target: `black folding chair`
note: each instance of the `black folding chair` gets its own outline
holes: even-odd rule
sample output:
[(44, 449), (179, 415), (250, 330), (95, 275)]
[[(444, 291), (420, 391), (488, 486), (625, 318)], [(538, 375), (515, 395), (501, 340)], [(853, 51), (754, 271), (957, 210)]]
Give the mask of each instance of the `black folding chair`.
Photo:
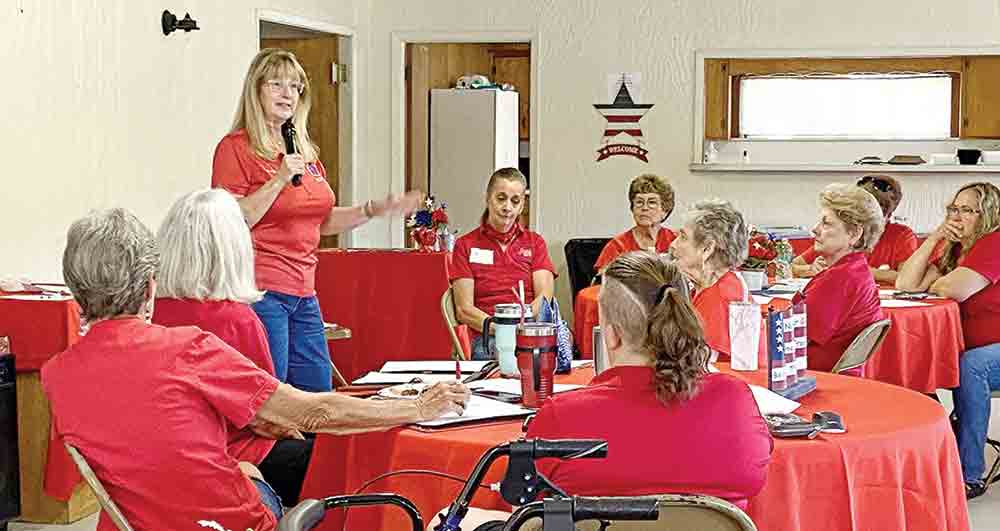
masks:
[(609, 242), (611, 238), (576, 238), (568, 240), (564, 247), (574, 303), (576, 295), (579, 291), (591, 285), (596, 273), (594, 266), (604, 247)]

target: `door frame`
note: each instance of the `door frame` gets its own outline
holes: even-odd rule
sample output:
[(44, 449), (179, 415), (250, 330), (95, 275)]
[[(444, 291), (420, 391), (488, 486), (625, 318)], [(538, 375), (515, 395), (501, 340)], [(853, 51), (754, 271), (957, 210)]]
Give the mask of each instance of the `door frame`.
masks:
[[(392, 93), (390, 133), (391, 139), (391, 188), (395, 193), (404, 191), (406, 174), (407, 96), (405, 73), (406, 60), (405, 49), (408, 43), (530, 43), (531, 63), (530, 103), (531, 113), (529, 127), (529, 157), (532, 173), (537, 175), (540, 156), (539, 132), (540, 119), (539, 106), (539, 63), (538, 59), (539, 37), (537, 32), (531, 31), (473, 32), (423, 31), (392, 31), (391, 86)], [(534, 231), (543, 232), (539, 214), (544, 186), (543, 179), (532, 179), (530, 223)], [(404, 219), (392, 219), (391, 239), (393, 247), (402, 247), (404, 243)]]
[[(338, 150), (338, 186), (339, 190), (335, 190), (340, 205), (349, 205), (354, 204), (359, 187), (358, 176), (363, 168), (363, 160), (359, 157), (358, 126), (358, 71), (356, 67), (359, 53), (355, 40), (357, 33), (353, 27), (335, 24), (320, 19), (310, 18), (274, 10), (260, 8), (255, 10), (256, 14), (254, 22), (256, 38), (255, 45), (258, 49), (261, 38), (260, 31), (261, 22), (275, 23), (339, 36), (337, 63), (350, 66), (348, 82), (338, 82), (338, 129), (339, 133)], [(346, 231), (338, 235), (338, 248), (350, 248), (354, 242), (353, 231)], [(344, 140), (349, 140), (346, 146)]]

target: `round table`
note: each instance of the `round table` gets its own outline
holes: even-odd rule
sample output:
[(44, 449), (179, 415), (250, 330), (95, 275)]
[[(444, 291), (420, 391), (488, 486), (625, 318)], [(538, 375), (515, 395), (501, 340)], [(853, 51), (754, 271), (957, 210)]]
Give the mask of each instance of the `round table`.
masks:
[[(883, 311), (893, 323), (881, 348), (870, 358), (865, 367), (865, 377), (901, 386), (924, 393), (933, 393), (938, 389), (957, 388), (959, 381), (958, 357), (965, 349), (959, 307), (956, 302), (948, 299), (931, 299), (923, 301), (925, 306), (905, 307), (884, 307), (887, 303), (883, 301)], [(600, 286), (592, 286), (578, 292), (574, 307), (574, 334), (576, 343), (584, 359), (593, 356), (592, 329), (598, 324), (597, 307), (597, 297)], [(778, 309), (786, 309), (790, 302), (780, 299), (775, 299), (770, 303)]]
[[(804, 398), (797, 414), (808, 418), (818, 410), (834, 410), (842, 415), (848, 431), (843, 434), (822, 434), (815, 440), (776, 439), (764, 489), (750, 501), (748, 513), (760, 529), (769, 531), (802, 530), (906, 529), (910, 531), (963, 531), (969, 529), (963, 482), (955, 440), (943, 407), (921, 394), (896, 386), (865, 379), (815, 372), (819, 389)], [(355, 492), (363, 484), (385, 472), (406, 469), (425, 469), (467, 477), (482, 453), (492, 446), (521, 436), (520, 420), (436, 430), (405, 428), (385, 432), (348, 436), (318, 435), (302, 494), (303, 498)], [(428, 519), (452, 502), (462, 486), (458, 482), (425, 475), (398, 475), (374, 482), (364, 492), (396, 492), (414, 501), (428, 524)], [(349, 509), (346, 529), (385, 530), (406, 528), (403, 514), (395, 508), (368, 507)], [(472, 502), (476, 507), (510, 510), (498, 494), (481, 488)], [(592, 378), (592, 369), (579, 369), (557, 381), (582, 384)], [(339, 530), (344, 522), (343, 514), (331, 513), (319, 529)], [(505, 472), (505, 460), (500, 459), (491, 470), (484, 483), (499, 481)], [(764, 370), (751, 373), (733, 373), (751, 383), (764, 384)], [(720, 364), (720, 370), (731, 372), (726, 364)]]

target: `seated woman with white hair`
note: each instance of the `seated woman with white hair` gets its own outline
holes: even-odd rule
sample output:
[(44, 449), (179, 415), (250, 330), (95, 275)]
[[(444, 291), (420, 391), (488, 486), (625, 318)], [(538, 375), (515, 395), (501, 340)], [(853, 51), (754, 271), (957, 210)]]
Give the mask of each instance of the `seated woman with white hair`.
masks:
[[(160, 227), (157, 237), (161, 258), (153, 323), (169, 327), (194, 326), (213, 334), (272, 376), (275, 372), (264, 326), (250, 305), (261, 299), (263, 293), (255, 288), (253, 250), (250, 234), (238, 204), (231, 195), (220, 189), (207, 189), (186, 194), (172, 206)], [(276, 491), (285, 506), (292, 506), (297, 502), (312, 451), (312, 440), (306, 440), (295, 430), (285, 433), (269, 425), (252, 424), (242, 429), (230, 428), (227, 433), (230, 456), (257, 466), (265, 479)]]
[[(813, 230), (815, 251), (829, 266), (817, 274), (793, 300), (794, 304), (805, 300), (807, 307), (808, 367), (813, 370), (830, 371), (859, 332), (867, 326), (883, 318), (877, 286), (870, 271), (866, 255), (879, 239), (883, 231), (884, 217), (876, 199), (864, 189), (845, 184), (830, 184), (820, 194), (820, 218)], [(862, 366), (844, 372), (861, 377), (864, 370)]]
[(727, 201), (717, 199), (697, 201), (687, 213), (685, 223), (669, 248), (680, 269), (693, 286), (692, 304), (701, 319), (707, 344), (724, 361), (728, 360), (731, 353), (729, 326), (729, 303), (734, 302), (745, 302), (749, 300), (749, 292), (741, 276), (734, 271), (747, 259), (749, 232), (742, 214)]
[[(273, 531), (282, 513), (281, 502), (255, 470), (230, 453), (229, 429), (241, 429), (252, 423), (270, 425), (285, 433), (296, 430), (345, 434), (385, 429), (464, 410), (469, 390), (459, 383), (436, 384), (415, 400), (374, 402), (331, 393), (309, 393), (284, 384), (212, 334), (193, 326), (167, 327), (151, 324), (160, 258), (152, 233), (133, 215), (121, 208), (91, 213), (71, 224), (63, 257), (63, 276), (91, 329), (77, 343), (48, 361), (42, 369), (42, 384), (51, 406), (55, 438), (77, 447), (134, 529), (192, 529), (200, 520), (217, 529)], [(114, 525), (103, 512), (97, 530), (114, 531)]]

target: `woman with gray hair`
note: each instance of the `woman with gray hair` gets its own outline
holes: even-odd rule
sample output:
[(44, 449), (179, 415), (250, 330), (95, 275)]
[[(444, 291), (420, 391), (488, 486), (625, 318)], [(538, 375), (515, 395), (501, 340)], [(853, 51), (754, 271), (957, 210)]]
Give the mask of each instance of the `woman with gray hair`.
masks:
[[(158, 279), (156, 306), (153, 323), (169, 327), (194, 326), (213, 334), (274, 377), (275, 371), (263, 325), (249, 304), (259, 301), (263, 294), (255, 288), (251, 237), (237, 201), (221, 188), (189, 192), (173, 205), (161, 225), (157, 237), (161, 258)], [(243, 429), (229, 428), (227, 432), (229, 454), (238, 459), (258, 466), (266, 481), (274, 487), (286, 507), (297, 502), (312, 451), (312, 442), (293, 429), (289, 434), (272, 426), (252, 423)]]
[[(882, 234), (885, 221), (883, 213), (875, 197), (862, 188), (845, 184), (830, 184), (822, 191), (819, 198), (820, 218), (813, 230), (815, 252), (829, 265), (813, 277), (804, 290), (796, 295), (792, 302), (806, 302), (808, 315), (808, 367), (813, 370), (830, 371), (859, 332), (868, 325), (883, 318), (876, 284), (869, 268), (866, 253), (870, 252)], [(846, 372), (858, 376), (863, 375), (863, 366)]]
[[(212, 334), (190, 326), (167, 328), (147, 322), (153, 310), (159, 257), (153, 234), (126, 210), (116, 209), (92, 213), (71, 225), (63, 258), (63, 275), (90, 326), (89, 332), (68, 350), (53, 357), (42, 369), (42, 383), (51, 405), (55, 435), (80, 450), (134, 529), (188, 529), (203, 521), (225, 529), (275, 530), (282, 504), (252, 466), (229, 454), (228, 427), (242, 428), (253, 422), (271, 424), (284, 431), (300, 430), (343, 434), (380, 430), (449, 413), (462, 413), (469, 392), (461, 383), (433, 385), (415, 400), (374, 402), (330, 393), (306, 393), (279, 381)], [(102, 513), (98, 530), (111, 531), (115, 525)]]
[(729, 329), (729, 303), (734, 302), (745, 302), (748, 298), (748, 290), (742, 279), (735, 271), (746, 258), (748, 253), (748, 229), (743, 217), (728, 201), (714, 199), (696, 202), (687, 213), (685, 222), (670, 247), (680, 270), (693, 285), (692, 304), (702, 321), (707, 345), (723, 359), (728, 359), (731, 353)]

